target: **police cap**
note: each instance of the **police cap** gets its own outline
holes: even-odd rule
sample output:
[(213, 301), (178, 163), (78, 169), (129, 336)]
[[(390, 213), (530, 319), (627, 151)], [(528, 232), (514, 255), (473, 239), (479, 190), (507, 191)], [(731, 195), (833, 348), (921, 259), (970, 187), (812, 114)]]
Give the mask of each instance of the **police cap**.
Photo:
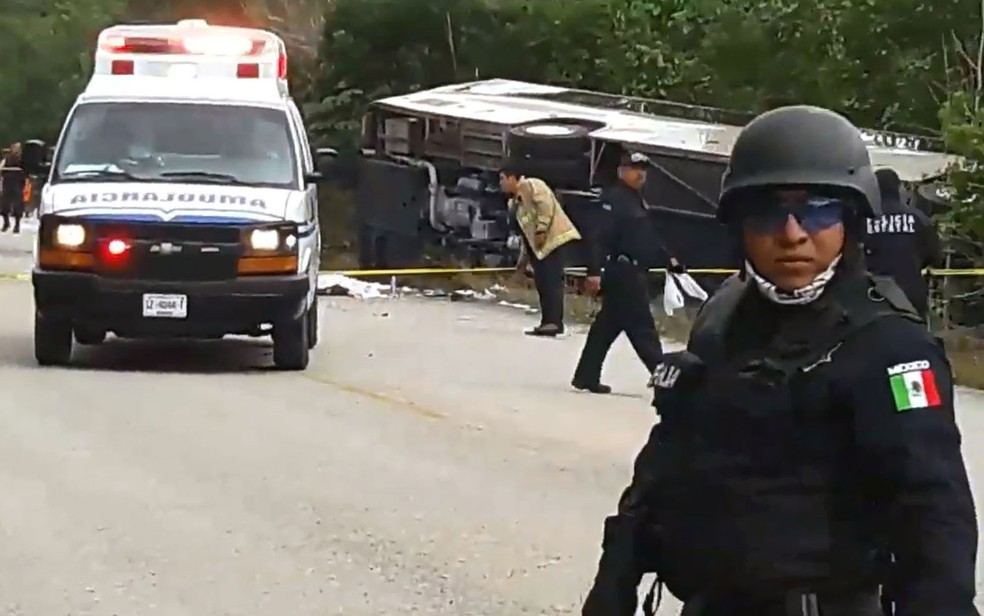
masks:
[(859, 129), (843, 116), (824, 108), (804, 105), (796, 105), (778, 108), (757, 116), (739, 134), (732, 149), (728, 166), (723, 177), (717, 217), (724, 223), (733, 220), (735, 195), (747, 189), (786, 185), (800, 185), (847, 190), (857, 194), (861, 216), (875, 217), (881, 214), (881, 201), (879, 187), (866, 145)]
[(619, 166), (623, 167), (646, 168), (651, 164), (651, 162), (648, 156), (640, 152), (630, 151), (625, 151), (620, 157)]

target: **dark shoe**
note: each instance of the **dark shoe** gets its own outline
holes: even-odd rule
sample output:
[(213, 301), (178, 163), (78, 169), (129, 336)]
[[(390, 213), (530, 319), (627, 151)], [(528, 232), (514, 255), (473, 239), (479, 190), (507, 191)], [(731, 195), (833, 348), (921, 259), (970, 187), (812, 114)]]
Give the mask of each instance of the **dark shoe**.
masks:
[(524, 331), (526, 335), (542, 337), (554, 337), (564, 333), (564, 327), (553, 324), (546, 324), (544, 325), (540, 325), (534, 328)]
[(610, 386), (598, 383), (594, 383), (588, 384), (575, 379), (570, 383), (574, 388), (580, 391), (585, 391), (596, 394), (609, 394), (613, 391)]

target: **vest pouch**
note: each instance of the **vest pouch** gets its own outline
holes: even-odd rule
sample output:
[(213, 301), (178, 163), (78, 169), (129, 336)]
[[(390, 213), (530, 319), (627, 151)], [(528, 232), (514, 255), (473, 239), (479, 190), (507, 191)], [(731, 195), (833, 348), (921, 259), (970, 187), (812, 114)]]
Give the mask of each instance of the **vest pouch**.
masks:
[[(777, 467), (797, 457), (795, 451), (799, 444), (798, 432), (799, 416), (798, 409), (793, 408), (796, 366), (766, 358), (756, 358), (737, 365), (723, 366), (715, 371), (707, 386), (707, 404), (701, 406), (705, 411), (699, 419), (703, 423), (704, 446), (713, 452), (725, 452), (724, 456), (739, 459), (754, 459), (767, 467)], [(699, 463), (711, 466), (721, 461), (707, 460)], [(724, 472), (724, 469), (704, 469), (705, 472)]]
[(792, 402), (792, 395), (789, 385), (794, 371), (776, 361), (767, 358), (754, 360), (735, 371), (730, 390), (730, 396), (738, 407), (744, 409), (751, 419), (758, 417), (768, 418), (789, 408)]

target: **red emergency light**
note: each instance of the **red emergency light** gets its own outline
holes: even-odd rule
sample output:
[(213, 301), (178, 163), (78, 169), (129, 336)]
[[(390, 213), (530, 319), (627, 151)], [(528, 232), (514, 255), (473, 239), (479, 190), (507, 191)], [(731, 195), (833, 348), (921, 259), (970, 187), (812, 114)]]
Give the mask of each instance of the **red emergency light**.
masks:
[(237, 67), (237, 78), (259, 78), (259, 65), (256, 63), (249, 63), (245, 64), (239, 64)]
[(116, 75), (133, 75), (134, 73), (135, 65), (133, 60), (113, 60), (111, 67), (111, 74)]
[(102, 50), (112, 53), (184, 55), (207, 56), (245, 57), (261, 55), (266, 48), (267, 42), (262, 39), (252, 39), (244, 37), (209, 35), (199, 34), (191, 37), (139, 36), (110, 35), (102, 38), (99, 45)]
[(130, 242), (121, 238), (115, 238), (100, 243), (100, 261), (103, 265), (113, 269), (125, 268), (129, 262), (132, 246)]
[(107, 251), (109, 255), (118, 256), (125, 254), (129, 250), (130, 246), (124, 240), (118, 239), (114, 239), (107, 243)]

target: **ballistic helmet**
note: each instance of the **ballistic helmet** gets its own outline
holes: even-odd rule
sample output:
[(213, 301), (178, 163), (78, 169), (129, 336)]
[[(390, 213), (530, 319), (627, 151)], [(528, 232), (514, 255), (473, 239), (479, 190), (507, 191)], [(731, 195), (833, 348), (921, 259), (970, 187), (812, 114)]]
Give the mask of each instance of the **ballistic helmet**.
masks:
[(812, 186), (847, 191), (857, 197), (858, 216), (873, 218), (881, 215), (881, 200), (878, 181), (860, 130), (844, 117), (830, 110), (814, 106), (797, 105), (778, 108), (759, 115), (743, 128), (735, 141), (723, 179), (719, 201), (718, 218), (725, 223), (733, 221), (735, 196), (745, 190), (786, 185)]

